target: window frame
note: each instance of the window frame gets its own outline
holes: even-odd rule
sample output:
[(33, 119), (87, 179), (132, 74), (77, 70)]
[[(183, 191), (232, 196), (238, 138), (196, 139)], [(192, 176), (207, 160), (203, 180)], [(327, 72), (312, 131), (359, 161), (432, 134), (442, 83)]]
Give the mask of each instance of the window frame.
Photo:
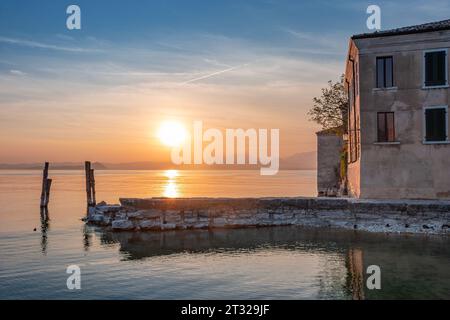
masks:
[[(422, 64), (423, 65), (422, 70), (422, 88), (425, 89), (432, 89), (447, 88), (449, 87), (448, 74), (448, 58), (449, 60), (448, 53), (448, 48), (439, 48), (437, 49), (433, 49), (425, 50), (423, 51)], [(427, 86), (426, 83), (426, 55), (427, 53), (438, 52), (443, 52), (441, 51), (445, 52), (446, 57), (445, 60), (445, 84), (443, 85)]]
[[(394, 79), (394, 59), (393, 55), (386, 55), (382, 56), (377, 56), (375, 60), (375, 88), (380, 90), (387, 89), (395, 88)], [(391, 80), (391, 86), (386, 85), (387, 81), (386, 76), (386, 59), (390, 57), (392, 64), (391, 68), (392, 67), (391, 71), (392, 75)], [(379, 60), (383, 60), (383, 82), (384, 86), (380, 87), (378, 85), (378, 62)]]
[[(423, 144), (448, 144), (450, 143), (449, 138), (449, 122), (448, 105), (441, 105), (439, 106), (427, 106), (423, 107)], [(426, 140), (426, 130), (427, 132), (426, 123), (426, 111), (432, 109), (445, 109), (445, 115), (446, 113), (445, 120), (445, 128), (446, 140), (432, 141), (430, 141)]]
[[(388, 144), (390, 143), (397, 142), (396, 138), (395, 121), (395, 112), (391, 111), (381, 111), (376, 113), (377, 118), (376, 119), (377, 127), (376, 125), (377, 133), (377, 139), (376, 143), (382, 144), (384, 143)], [(385, 129), (386, 133), (386, 138), (388, 138), (389, 137), (388, 122), (386, 114), (392, 114), (393, 126), (393, 140), (391, 141), (387, 139), (384, 141), (380, 141), (379, 130), (379, 117), (380, 113), (385, 115), (384, 120)]]
[(349, 133), (348, 131), (349, 139), (349, 163), (354, 163), (360, 160), (360, 149), (359, 142), (360, 144), (359, 130), (357, 121), (356, 100), (357, 100), (356, 87), (357, 82), (355, 74), (355, 66), (356, 62), (353, 58), (349, 57), (349, 60), (352, 64), (352, 73), (351, 82), (347, 82), (348, 86), (348, 99), (350, 108), (348, 117), (349, 123)]

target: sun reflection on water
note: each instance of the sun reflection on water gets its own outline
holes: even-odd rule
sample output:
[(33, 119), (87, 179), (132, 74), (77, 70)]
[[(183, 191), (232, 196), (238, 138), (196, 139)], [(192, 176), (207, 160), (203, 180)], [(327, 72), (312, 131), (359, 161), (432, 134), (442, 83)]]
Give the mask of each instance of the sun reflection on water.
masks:
[(163, 194), (164, 197), (173, 198), (175, 198), (179, 196), (178, 190), (178, 186), (176, 181), (176, 177), (178, 177), (178, 170), (166, 170), (164, 174), (164, 176), (168, 178), (168, 180), (164, 187)]
[(173, 182), (169, 182), (169, 183), (165, 185), (164, 190), (164, 196), (170, 198), (174, 198), (178, 197), (177, 184)]
[(175, 179), (178, 175), (178, 170), (166, 170), (164, 174), (167, 178), (171, 179)]

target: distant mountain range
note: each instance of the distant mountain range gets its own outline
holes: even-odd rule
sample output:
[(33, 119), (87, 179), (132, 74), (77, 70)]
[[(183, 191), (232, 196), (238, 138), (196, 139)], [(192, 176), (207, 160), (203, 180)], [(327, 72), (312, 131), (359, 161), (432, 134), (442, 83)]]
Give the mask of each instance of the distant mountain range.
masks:
[[(7, 169), (12, 170), (30, 170), (43, 169), (43, 163), (21, 163), (17, 164), (0, 164), (0, 170), (3, 169), (3, 170)], [(64, 163), (50, 163), (51, 169), (60, 170), (84, 170), (84, 163), (62, 162)], [(98, 162), (94, 162), (91, 166), (93, 169), (104, 170), (110, 169)]]
[(313, 170), (317, 169), (317, 158), (316, 151), (308, 152), (298, 153), (280, 160), (280, 168), (286, 170), (299, 170), (297, 169), (306, 170)]
[[(99, 170), (165, 170), (169, 169), (192, 170), (196, 169), (207, 170), (251, 170), (258, 169), (262, 166), (258, 165), (182, 165), (176, 166), (168, 162), (154, 162), (147, 161), (143, 162), (113, 163), (104, 163), (96, 162), (92, 163), (92, 168)], [(288, 157), (280, 159), (280, 169), (285, 170), (313, 170), (317, 168), (316, 151), (312, 152), (298, 153)], [(21, 163), (19, 164), (0, 164), (0, 169), (19, 170), (34, 170), (43, 168), (43, 163)], [(51, 169), (58, 170), (84, 170), (84, 163), (63, 162), (61, 163), (50, 163)]]

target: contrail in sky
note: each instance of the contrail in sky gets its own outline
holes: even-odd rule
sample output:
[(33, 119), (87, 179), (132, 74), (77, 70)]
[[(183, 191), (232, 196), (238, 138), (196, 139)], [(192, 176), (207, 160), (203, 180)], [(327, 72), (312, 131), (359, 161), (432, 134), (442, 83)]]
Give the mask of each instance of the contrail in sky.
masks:
[(186, 84), (191, 83), (205, 79), (221, 74), (238, 69), (246, 66), (250, 64), (251, 63), (247, 63), (241, 65), (235, 66), (222, 70), (212, 73), (199, 77), (191, 79), (185, 82), (181, 83), (182, 84)]
[(0, 42), (5, 43), (16, 45), (25, 46), (33, 48), (37, 48), (55, 50), (71, 52), (99, 52), (102, 50), (95, 49), (83, 48), (73, 47), (69, 47), (56, 45), (43, 43), (35, 41), (20, 39), (11, 38), (0, 36)]

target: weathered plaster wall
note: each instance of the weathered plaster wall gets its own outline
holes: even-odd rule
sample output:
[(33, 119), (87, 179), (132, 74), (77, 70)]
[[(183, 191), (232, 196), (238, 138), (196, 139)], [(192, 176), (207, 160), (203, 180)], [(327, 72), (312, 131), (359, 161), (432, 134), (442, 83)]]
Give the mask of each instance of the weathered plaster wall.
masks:
[[(424, 129), (423, 124), (423, 107), (428, 106), (450, 106), (449, 88), (433, 89), (423, 89), (423, 60), (424, 50), (450, 47), (450, 31), (356, 40), (359, 51), (360, 67), (361, 145), (360, 184), (360, 198), (371, 198), (450, 199), (450, 144), (423, 144)], [(397, 144), (377, 144), (377, 112), (394, 111)], [(394, 89), (376, 89), (376, 56), (394, 56)]]
[(331, 133), (319, 133), (317, 135), (317, 183), (319, 196), (326, 195), (336, 195), (339, 188), (340, 176), (340, 155), (343, 143), (342, 136)]
[(360, 161), (358, 161), (354, 163), (349, 163), (347, 169), (347, 180), (348, 178), (347, 184), (348, 192), (349, 196), (357, 198), (360, 198), (361, 194), (360, 193), (361, 190), (360, 185)]
[[(361, 194), (360, 179), (361, 167), (361, 158), (360, 156), (361, 152), (360, 139), (361, 132), (359, 131), (360, 127), (360, 80), (361, 76), (359, 70), (359, 51), (352, 40), (350, 41), (348, 54), (349, 56), (346, 67), (345, 79), (347, 84), (346, 89), (350, 92), (354, 92), (355, 97), (352, 105), (349, 110), (348, 121), (348, 151), (351, 152), (350, 141), (353, 130), (356, 130), (357, 134), (354, 140), (359, 151), (356, 155), (356, 159), (352, 159), (349, 153), (348, 158), (349, 161), (347, 169), (347, 187), (349, 196), (360, 198)], [(354, 81), (355, 85), (355, 89), (349, 87)], [(353, 73), (357, 70), (358, 76)], [(350, 62), (351, 58), (355, 63)]]

